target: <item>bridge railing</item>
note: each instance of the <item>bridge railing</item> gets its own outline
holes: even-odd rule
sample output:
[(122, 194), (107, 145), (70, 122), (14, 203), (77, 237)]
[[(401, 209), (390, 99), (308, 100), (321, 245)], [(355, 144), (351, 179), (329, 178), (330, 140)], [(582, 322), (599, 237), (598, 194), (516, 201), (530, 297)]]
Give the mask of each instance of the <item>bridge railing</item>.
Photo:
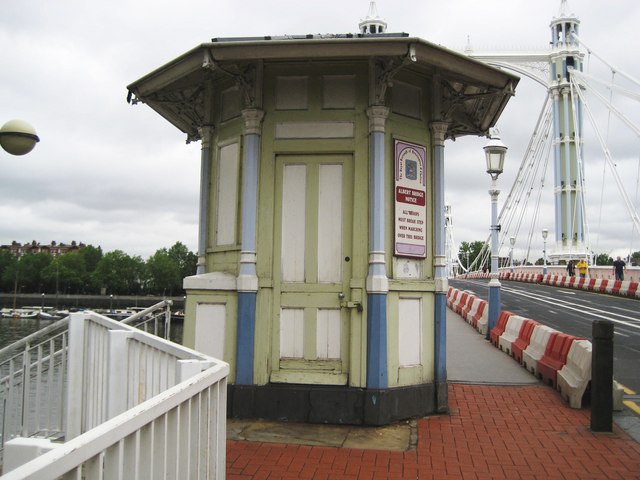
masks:
[(93, 312), (82, 312), (70, 315), (68, 333), (63, 332), (55, 350), (34, 361), (30, 359), (23, 370), (23, 398), (37, 397), (38, 384), (47, 376), (66, 378), (57, 382), (55, 400), (51, 394), (41, 396), (39, 403), (23, 402), (20, 436), (52, 437), (51, 432), (35, 431), (33, 417), (43, 416), (47, 402), (59, 413), (58, 423), (51, 430), (59, 429), (58, 439), (64, 439), (64, 444), (51, 443), (43, 449), (51, 451), (23, 465), (12, 463), (17, 455), (9, 455), (9, 451), (20, 453), (20, 448), (34, 448), (29, 439), (16, 438), (6, 444), (5, 471), (15, 467), (5, 478), (56, 478), (71, 471), (73, 478), (111, 478), (111, 472), (139, 472), (134, 478), (163, 478), (164, 472), (175, 469), (174, 478), (191, 478), (194, 472), (216, 472), (223, 477), (226, 428), (226, 378), (230, 367), (225, 363)]
[[(599, 279), (614, 280), (613, 267), (609, 265), (591, 265), (588, 270), (587, 277)], [(502, 267), (499, 270), (500, 274), (509, 273), (532, 274), (543, 274), (543, 265), (528, 265), (526, 266)], [(632, 282), (640, 282), (640, 267), (634, 266), (627, 266), (625, 273), (625, 280)], [(566, 265), (547, 265), (547, 274), (562, 276), (567, 275)], [(458, 275), (459, 277), (480, 278), (489, 278), (489, 272), (475, 271), (477, 272), (462, 273)]]
[[(0, 418), (2, 427), (0, 431), (0, 461), (6, 441), (17, 436), (27, 437), (34, 435), (53, 437), (64, 436), (67, 412), (65, 408), (68, 360), (68, 346), (69, 316), (31, 334), (0, 350)], [(164, 300), (120, 322), (113, 323), (119, 327), (132, 323), (138, 328), (155, 331), (162, 329), (168, 336), (172, 301)], [(90, 313), (96, 318), (97, 314)]]
[[(145, 310), (121, 323), (90, 311), (76, 313), (0, 351), (7, 358), (0, 384), (0, 405), (3, 410), (2, 446), (6, 447), (4, 469), (15, 468), (15, 478), (53, 478), (51, 469), (68, 468), (70, 458), (84, 458), (105, 442), (101, 436), (106, 431), (109, 439), (120, 438), (97, 456), (93, 455), (66, 470), (76, 472), (79, 478), (110, 478), (86, 474), (93, 471), (109, 472), (113, 461), (121, 472), (133, 458), (142, 472), (142, 478), (156, 478), (150, 471), (159, 472), (168, 465), (180, 463), (178, 479), (190, 471), (217, 471), (220, 479), (224, 474), (224, 440), (226, 428), (226, 379), (229, 369), (227, 364), (127, 325), (149, 315)], [(52, 450), (45, 461), (38, 458), (36, 465), (47, 466), (23, 468), (14, 453), (36, 449), (40, 452)], [(60, 458), (53, 451), (65, 451), (72, 445), (73, 455)], [(124, 445), (127, 453), (112, 457), (112, 450), (121, 451)], [(171, 303), (162, 302), (156, 308), (170, 307)], [(33, 469), (42, 473), (27, 476)], [(127, 457), (132, 450), (136, 457)], [(39, 338), (45, 332), (45, 341)]]
[(64, 478), (71, 479), (169, 478), (224, 478), (226, 462), (226, 381), (228, 370), (227, 364), (219, 363), (102, 424), (40, 456), (3, 476), (3, 480)]

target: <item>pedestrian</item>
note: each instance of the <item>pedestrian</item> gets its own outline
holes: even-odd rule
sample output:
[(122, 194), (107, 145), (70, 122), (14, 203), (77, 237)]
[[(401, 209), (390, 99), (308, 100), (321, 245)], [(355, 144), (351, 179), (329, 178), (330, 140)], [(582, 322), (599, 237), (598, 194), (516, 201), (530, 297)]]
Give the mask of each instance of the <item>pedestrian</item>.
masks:
[(569, 260), (566, 269), (569, 277), (573, 277), (575, 274), (575, 265), (573, 260)]
[(613, 272), (615, 276), (615, 280), (618, 280), (623, 281), (624, 279), (624, 271), (626, 268), (626, 264), (623, 260), (622, 261), (620, 256), (617, 256), (617, 258), (613, 263)]
[(577, 267), (580, 278), (586, 278), (587, 273), (588, 269), (588, 265), (586, 261), (582, 258), (578, 261), (578, 262), (576, 266)]

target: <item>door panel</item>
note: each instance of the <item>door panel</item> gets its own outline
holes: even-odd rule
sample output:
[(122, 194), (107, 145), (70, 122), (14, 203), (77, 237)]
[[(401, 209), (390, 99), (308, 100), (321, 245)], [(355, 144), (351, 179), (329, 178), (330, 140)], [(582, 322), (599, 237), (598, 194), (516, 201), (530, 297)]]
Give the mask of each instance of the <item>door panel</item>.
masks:
[(276, 321), (274, 340), (280, 343), (274, 350), (272, 382), (346, 384), (348, 377), (348, 310), (341, 307), (340, 293), (348, 291), (351, 271), (348, 254), (352, 231), (350, 219), (352, 215), (351, 202), (346, 201), (352, 194), (352, 157), (343, 155), (301, 156), (278, 156), (276, 163), (276, 205), (274, 223), (276, 235), (274, 246), (274, 277), (282, 280), (274, 285), (274, 317)]

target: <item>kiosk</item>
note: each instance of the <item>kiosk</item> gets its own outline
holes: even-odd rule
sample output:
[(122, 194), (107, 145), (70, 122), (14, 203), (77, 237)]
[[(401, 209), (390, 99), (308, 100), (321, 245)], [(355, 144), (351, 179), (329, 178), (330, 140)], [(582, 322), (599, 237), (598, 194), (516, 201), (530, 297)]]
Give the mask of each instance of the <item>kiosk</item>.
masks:
[(230, 417), (255, 417), (296, 421), (376, 425), (447, 410), (445, 308), (447, 287), (445, 249), (444, 141), (467, 135), (488, 135), (515, 89), (518, 77), (407, 34), (362, 33), (345, 35), (215, 39), (189, 51), (128, 86), (130, 101), (145, 103), (186, 134), (189, 141), (201, 140), (201, 190), (198, 274), (183, 280), (187, 291), (184, 344), (230, 363), (228, 410)]

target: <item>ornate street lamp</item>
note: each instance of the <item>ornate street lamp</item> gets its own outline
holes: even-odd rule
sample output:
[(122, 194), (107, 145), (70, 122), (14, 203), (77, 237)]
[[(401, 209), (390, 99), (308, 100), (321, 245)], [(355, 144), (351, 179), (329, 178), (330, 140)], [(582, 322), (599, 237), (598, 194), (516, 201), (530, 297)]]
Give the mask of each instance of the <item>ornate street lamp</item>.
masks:
[(543, 274), (546, 275), (547, 273), (547, 262), (546, 257), (547, 259), (546, 245), (546, 241), (548, 234), (548, 228), (547, 230), (546, 228), (542, 230), (543, 246)]
[(0, 144), (4, 150), (13, 155), (23, 155), (29, 153), (35, 146), (39, 139), (33, 127), (28, 123), (22, 120), (13, 119), (7, 122), (0, 128)]
[(487, 171), (490, 175), (492, 180), (489, 192), (491, 199), (491, 268), (489, 286), (489, 302), (488, 325), (486, 338), (490, 340), (490, 332), (496, 325), (500, 310), (500, 289), (501, 285), (498, 278), (499, 274), (498, 269), (498, 233), (500, 229), (500, 225), (498, 225), (497, 202), (500, 191), (495, 184), (498, 177), (503, 171), (503, 167), (507, 149), (506, 145), (500, 140), (499, 131), (496, 129), (490, 129), (490, 140), (483, 148), (485, 152)]
[(509, 255), (510, 267), (510, 272), (513, 273), (513, 251), (515, 244), (516, 238), (513, 236), (511, 236), (510, 239), (510, 251)]

